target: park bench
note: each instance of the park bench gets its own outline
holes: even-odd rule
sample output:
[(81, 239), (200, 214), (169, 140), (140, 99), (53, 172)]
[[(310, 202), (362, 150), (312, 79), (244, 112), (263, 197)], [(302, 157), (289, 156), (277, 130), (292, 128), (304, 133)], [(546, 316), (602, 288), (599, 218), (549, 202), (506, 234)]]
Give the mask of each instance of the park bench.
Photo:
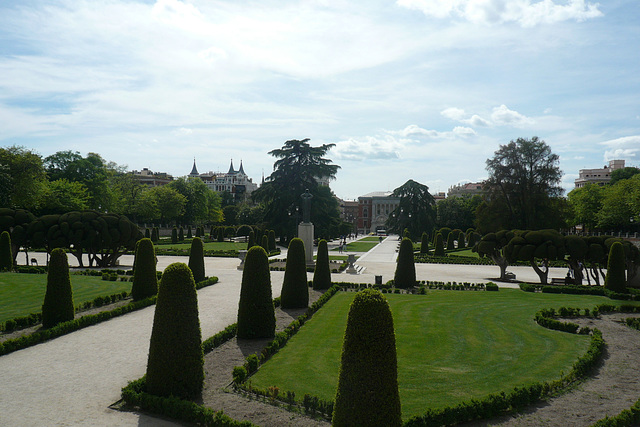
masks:
[(566, 284), (565, 279), (566, 278), (551, 278), (551, 284), (554, 285), (562, 285)]

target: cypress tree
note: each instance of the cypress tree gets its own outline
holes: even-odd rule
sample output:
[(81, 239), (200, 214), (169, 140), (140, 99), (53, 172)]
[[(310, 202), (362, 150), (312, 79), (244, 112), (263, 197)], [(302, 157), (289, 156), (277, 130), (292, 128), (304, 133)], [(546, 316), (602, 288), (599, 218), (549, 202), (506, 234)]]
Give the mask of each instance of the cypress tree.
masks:
[(196, 290), (191, 270), (183, 263), (173, 263), (165, 269), (159, 287), (150, 342), (146, 379), (146, 388), (149, 393), (161, 396), (174, 396), (185, 399), (197, 399), (201, 394), (204, 379), (203, 356)]
[(193, 237), (192, 233), (192, 229), (190, 224), (187, 228), (187, 238), (190, 239)]
[(626, 287), (625, 268), (626, 270), (624, 248), (621, 242), (614, 242), (610, 248), (604, 285), (605, 289), (615, 292), (622, 293), (627, 292)]
[(350, 307), (343, 343), (339, 377), (332, 422), (333, 427), (368, 426), (381, 426), (398, 427), (402, 425), (400, 400), (398, 391), (396, 346), (392, 315), (387, 300), (378, 290), (366, 289), (357, 293)]
[(454, 239), (454, 233), (450, 232), (448, 235), (447, 242), (447, 250), (451, 250), (455, 248)]
[(429, 248), (429, 237), (427, 233), (423, 231), (421, 238), (421, 244), (420, 253), (423, 254), (428, 254)]
[(445, 254), (443, 242), (443, 238), (442, 234), (438, 232), (436, 235), (435, 241), (435, 245), (434, 256), (445, 256)]
[(409, 288), (415, 286), (416, 282), (416, 276), (412, 241), (408, 238), (403, 238), (400, 247), (397, 260), (397, 264), (394, 279), (395, 288)]
[(268, 236), (266, 235), (264, 235), (262, 236), (261, 245), (267, 254), (269, 254), (270, 251), (269, 250)]
[(62, 322), (73, 320), (75, 312), (67, 256), (65, 252), (62, 248), (56, 248), (51, 253), (47, 277), (47, 286), (44, 301), (42, 307), (42, 323), (44, 328), (50, 328)]
[(145, 230), (145, 238), (150, 238), (150, 231), (147, 227)]
[(306, 308), (308, 305), (309, 297), (307, 277), (304, 242), (299, 238), (293, 238), (290, 242), (288, 249), (284, 276), (281, 294), (281, 306), (283, 309), (288, 308)]
[(135, 266), (131, 294), (134, 301), (141, 300), (157, 294), (158, 285), (157, 284), (156, 261), (154, 246), (150, 239), (144, 238), (139, 241), (137, 245), (134, 262)]
[(9, 271), (13, 270), (13, 257), (11, 247), (11, 239), (10, 235), (8, 231), (3, 231), (0, 235), (0, 271)]
[(466, 246), (465, 237), (465, 233), (461, 231), (460, 232), (458, 235), (458, 248), (465, 248)]
[(329, 260), (327, 240), (321, 239), (318, 244), (317, 256), (313, 279), (313, 290), (325, 290), (331, 288), (331, 274)]
[(248, 250), (243, 271), (237, 323), (237, 338), (272, 338), (275, 334), (275, 312), (272, 299), (272, 293), (268, 257), (263, 248), (259, 246), (254, 246)]
[(273, 251), (277, 249), (276, 242), (275, 232), (274, 230), (270, 230), (268, 234), (268, 243), (269, 251)]
[(178, 231), (176, 227), (173, 227), (172, 231), (171, 242), (174, 244), (178, 242)]
[(180, 241), (184, 241), (185, 239), (184, 235), (184, 231), (183, 227), (180, 227), (178, 233), (178, 240)]
[(247, 246), (247, 250), (251, 249), (255, 244), (255, 234), (253, 230), (249, 232), (249, 234)]
[(188, 264), (188, 265), (192, 272), (195, 282), (198, 283), (205, 279), (204, 249), (203, 241), (198, 237), (194, 237), (192, 241)]

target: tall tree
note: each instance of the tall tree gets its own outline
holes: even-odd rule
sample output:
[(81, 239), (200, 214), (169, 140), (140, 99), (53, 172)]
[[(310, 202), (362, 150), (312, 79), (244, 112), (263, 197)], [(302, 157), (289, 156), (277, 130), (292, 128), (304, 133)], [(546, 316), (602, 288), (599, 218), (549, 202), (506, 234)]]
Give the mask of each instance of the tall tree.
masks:
[(570, 225), (583, 225), (589, 229), (594, 229), (597, 225), (597, 214), (602, 207), (602, 202), (604, 194), (604, 187), (594, 184), (588, 184), (583, 187), (573, 189), (567, 196), (571, 214)]
[(8, 199), (9, 203), (1, 205), (4, 207), (23, 208), (35, 211), (39, 204), (41, 196), (46, 184), (46, 173), (43, 165), (43, 161), (40, 155), (32, 151), (20, 146), (12, 146), (5, 148), (0, 148), (0, 166), (4, 176), (1, 181), (3, 186), (8, 189), (8, 193), (0, 198), (4, 199)]
[(327, 228), (335, 221), (339, 225), (339, 216), (338, 203), (334, 201), (335, 197), (327, 187), (318, 185), (318, 179), (334, 179), (339, 166), (333, 165), (331, 160), (324, 157), (335, 144), (324, 144), (315, 148), (308, 143), (309, 139), (286, 141), (282, 148), (270, 151), (269, 154), (277, 158), (274, 164), (274, 170), (263, 185), (251, 195), (254, 200), (264, 205), (264, 219), (277, 234), (291, 237), (295, 235), (296, 220), (302, 219), (296, 213), (296, 207), (300, 207), (300, 196), (308, 189), (313, 196), (312, 202), (311, 221), (316, 225), (316, 229)]
[(185, 223), (204, 222), (218, 222), (222, 220), (222, 212), (220, 208), (220, 196), (216, 193), (207, 187), (205, 183), (199, 178), (190, 177), (188, 178), (180, 178), (169, 183), (167, 187), (174, 189), (186, 198), (186, 203), (184, 206), (184, 214), (180, 217), (181, 221)]
[(61, 214), (72, 211), (80, 211), (88, 209), (89, 199), (89, 194), (85, 185), (79, 182), (71, 182), (64, 178), (48, 182), (42, 196), (39, 212), (41, 214)]
[(611, 173), (611, 177), (610, 184), (613, 185), (619, 181), (631, 178), (636, 175), (640, 173), (640, 168), (632, 167), (625, 167), (625, 168), (613, 170)]
[(497, 207), (504, 206), (502, 214), (509, 221), (506, 228), (527, 229), (540, 229), (548, 226), (548, 215), (552, 209), (552, 199), (561, 195), (563, 191), (560, 185), (562, 172), (559, 168), (559, 156), (552, 153), (550, 147), (542, 140), (535, 136), (530, 139), (520, 138), (505, 145), (501, 145), (492, 158), (486, 161), (486, 168), (489, 173), (489, 178), (486, 183), (488, 192), (487, 201), (491, 207), (490, 211), (495, 211)]
[(619, 181), (614, 185), (608, 186), (604, 189), (601, 209), (593, 214), (597, 215), (599, 227), (611, 229), (616, 229), (629, 230), (636, 229), (640, 223), (640, 173), (631, 178)]
[(475, 225), (476, 209), (482, 202), (482, 197), (478, 194), (471, 196), (466, 195), (458, 196), (452, 196), (440, 201), (436, 202), (437, 214), (437, 227), (444, 227), (466, 229), (471, 228)]
[(388, 230), (401, 234), (404, 229), (408, 229), (411, 236), (416, 238), (424, 232), (432, 233), (434, 229), (436, 217), (435, 206), (435, 200), (428, 190), (428, 186), (419, 183), (410, 179), (404, 184), (393, 191), (392, 196), (400, 199), (399, 203), (387, 222)]

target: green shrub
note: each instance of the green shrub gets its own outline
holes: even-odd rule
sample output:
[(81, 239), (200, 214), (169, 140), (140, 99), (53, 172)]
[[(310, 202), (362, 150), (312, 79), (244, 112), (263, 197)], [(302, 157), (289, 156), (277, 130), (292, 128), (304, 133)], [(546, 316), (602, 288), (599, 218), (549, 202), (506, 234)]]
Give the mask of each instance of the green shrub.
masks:
[(204, 247), (202, 240), (198, 237), (194, 237), (192, 241), (188, 264), (188, 265), (191, 270), (194, 277), (195, 282), (198, 283), (205, 279)]
[(316, 262), (313, 279), (313, 290), (323, 290), (331, 288), (331, 274), (329, 260), (327, 241), (323, 239), (321, 239), (318, 244)]
[(246, 368), (243, 366), (235, 366), (232, 373), (233, 381), (235, 384), (239, 384), (243, 382), (246, 378), (248, 374)]
[(281, 304), (282, 308), (306, 308), (308, 305), (309, 297), (307, 279), (307, 274), (304, 243), (300, 238), (293, 238), (289, 244), (286, 265), (281, 294)]
[(275, 230), (270, 230), (268, 234), (268, 250), (269, 252), (273, 251), (277, 249), (276, 242)]
[(256, 245), (255, 240), (255, 233), (252, 229), (249, 233), (248, 237), (247, 250), (251, 249), (252, 247)]
[(152, 242), (157, 243), (159, 240), (159, 230), (157, 227), (153, 227), (151, 234), (151, 238)]
[(420, 253), (423, 254), (428, 254), (429, 248), (429, 237), (427, 233), (423, 231), (421, 238), (421, 244)]
[(178, 242), (178, 231), (176, 227), (173, 227), (172, 231), (171, 240), (172, 243), (175, 244)]
[(463, 248), (467, 247), (466, 244), (465, 237), (465, 233), (462, 231), (460, 231), (457, 238), (458, 242), (458, 248)]
[(272, 295), (269, 266), (267, 254), (262, 247), (254, 246), (247, 253), (243, 272), (238, 313), (237, 332), (238, 338), (269, 338), (275, 335), (275, 311), (272, 299)]
[(132, 297), (135, 302), (157, 294), (158, 285), (157, 282), (156, 259), (153, 242), (149, 239), (145, 238), (138, 241), (134, 263), (135, 267), (131, 292)]
[(498, 285), (492, 282), (489, 282), (485, 284), (485, 290), (488, 291), (498, 291), (499, 289)]
[(439, 231), (439, 232), (442, 236), (444, 241), (448, 240), (448, 237), (452, 230), (451, 228), (446, 227), (442, 227)]
[(413, 245), (410, 239), (404, 237), (400, 246), (394, 280), (395, 287), (404, 289), (412, 287), (416, 285), (416, 275), (413, 251)]
[(448, 234), (447, 241), (447, 250), (450, 250), (455, 249), (455, 241), (454, 234), (455, 233), (451, 232)]
[(343, 344), (339, 377), (332, 422), (332, 426), (353, 426), (357, 425), (376, 426), (400, 426), (402, 422), (397, 377), (397, 357), (392, 315), (387, 301), (379, 291), (372, 289), (366, 289), (356, 294), (349, 311)]
[(150, 230), (147, 228), (145, 228), (145, 238), (151, 238)]
[(42, 308), (42, 323), (44, 328), (50, 328), (55, 326), (60, 323), (73, 320), (75, 312), (72, 293), (67, 256), (64, 250), (60, 248), (56, 248), (51, 253), (47, 281), (47, 286), (44, 300)]
[(434, 256), (441, 256), (441, 257), (445, 256), (445, 254), (443, 242), (443, 237), (441, 233), (437, 233), (435, 239), (435, 243)]
[(11, 247), (11, 240), (10, 235), (8, 231), (3, 231), (0, 235), (0, 271), (9, 271), (13, 270), (13, 259)]
[(264, 248), (268, 255), (270, 253), (269, 248), (268, 237), (267, 235), (263, 235), (261, 239), (261, 244), (260, 246)]
[(174, 396), (186, 399), (195, 399), (201, 395), (204, 380), (203, 357), (197, 299), (194, 279), (190, 269), (183, 263), (173, 263), (165, 269), (158, 291), (152, 332), (150, 342), (147, 370), (147, 392), (160, 396)]
[(190, 224), (187, 228), (187, 239), (191, 239), (193, 237), (192, 232), (192, 228)]
[(184, 231), (183, 227), (180, 227), (178, 233), (178, 240), (180, 241), (184, 241), (185, 239), (184, 235)]
[(625, 269), (626, 269), (624, 248), (621, 242), (614, 242), (611, 246), (608, 260), (606, 277), (605, 278), (605, 289), (618, 293), (622, 293), (626, 292), (626, 288)]

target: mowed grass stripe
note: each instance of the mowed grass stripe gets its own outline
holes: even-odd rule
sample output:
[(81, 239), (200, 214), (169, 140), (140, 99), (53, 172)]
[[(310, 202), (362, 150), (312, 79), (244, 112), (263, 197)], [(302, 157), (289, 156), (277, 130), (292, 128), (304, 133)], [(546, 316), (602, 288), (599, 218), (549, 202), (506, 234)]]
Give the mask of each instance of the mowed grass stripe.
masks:
[[(526, 293), (519, 290), (501, 289), (498, 293), (486, 292), (431, 291), (425, 296), (387, 294), (394, 319), (398, 354), (400, 395), (402, 404), (403, 418), (421, 414), (428, 408), (443, 407), (539, 381), (557, 379), (562, 372), (567, 373), (577, 358), (587, 350), (589, 337), (547, 330), (534, 323), (533, 316), (541, 308), (564, 306), (590, 308), (597, 304), (613, 302), (605, 297)], [(265, 389), (275, 384), (283, 391), (294, 391), (299, 399), (306, 393), (328, 400), (334, 398), (339, 370), (341, 346), (350, 302), (355, 294), (342, 292), (335, 295), (291, 340), (288, 345), (263, 366), (251, 379), (253, 385)]]
[[(0, 273), (0, 324), (10, 319), (40, 312), (46, 291), (47, 274)], [(105, 281), (96, 276), (72, 275), (70, 276), (73, 291), (74, 305), (78, 306), (80, 304), (94, 299), (99, 296), (106, 296), (123, 292), (130, 292), (132, 283), (117, 281)]]

